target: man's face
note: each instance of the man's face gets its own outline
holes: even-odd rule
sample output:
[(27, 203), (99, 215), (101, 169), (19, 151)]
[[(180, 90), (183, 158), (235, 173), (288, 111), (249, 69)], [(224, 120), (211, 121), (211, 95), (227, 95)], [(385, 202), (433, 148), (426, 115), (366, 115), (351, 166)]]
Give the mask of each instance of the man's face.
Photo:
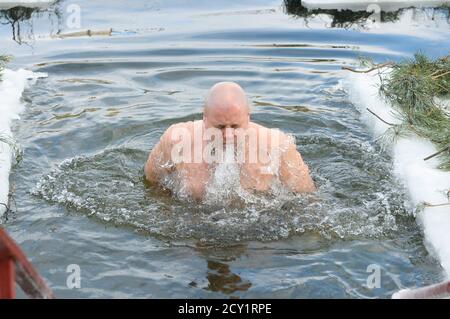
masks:
[(224, 144), (236, 143), (237, 132), (240, 130), (245, 130), (248, 128), (249, 120), (249, 115), (247, 106), (235, 105), (232, 104), (225, 107), (219, 107), (210, 109), (204, 116), (204, 123), (206, 129), (211, 128), (216, 128), (221, 130)]

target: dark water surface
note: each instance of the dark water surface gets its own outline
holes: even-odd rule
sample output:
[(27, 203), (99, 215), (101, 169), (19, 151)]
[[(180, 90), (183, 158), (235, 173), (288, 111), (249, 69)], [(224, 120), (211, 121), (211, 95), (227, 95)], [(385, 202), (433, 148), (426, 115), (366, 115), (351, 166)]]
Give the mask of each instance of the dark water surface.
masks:
[[(354, 298), (388, 297), (400, 287), (431, 284), (442, 278), (441, 268), (425, 249), (421, 229), (417, 225), (404, 188), (392, 176), (391, 159), (374, 142), (339, 83), (342, 76), (341, 66), (355, 63), (359, 56), (368, 56), (378, 61), (399, 60), (421, 49), (434, 56), (448, 53), (450, 32), (445, 10), (430, 13), (402, 12), (408, 19), (384, 23), (378, 28), (368, 28), (359, 22), (348, 23), (341, 29), (322, 16), (304, 18), (288, 13), (282, 1), (244, 1), (233, 4), (228, 1), (62, 1), (47, 10), (31, 12), (25, 19), (0, 26), (2, 50), (15, 56), (11, 68), (26, 67), (49, 75), (23, 94), (28, 109), (14, 127), (15, 135), (24, 150), (24, 158), (11, 174), (18, 213), (5, 223), (8, 230), (59, 297), (129, 297)], [(178, 200), (161, 191), (147, 187), (143, 181), (143, 166), (149, 151), (169, 124), (201, 118), (202, 97), (213, 83), (226, 80), (236, 81), (244, 87), (253, 103), (253, 121), (292, 133), (319, 189), (314, 197), (281, 194), (273, 198), (246, 198), (240, 205), (193, 204)], [(114, 29), (111, 37), (51, 38), (59, 32), (73, 32), (66, 24), (69, 4), (81, 5), (81, 28), (96, 30)], [(75, 263), (81, 267), (81, 289), (68, 289), (66, 267)], [(381, 287), (373, 289), (366, 287), (368, 265), (381, 266)]]

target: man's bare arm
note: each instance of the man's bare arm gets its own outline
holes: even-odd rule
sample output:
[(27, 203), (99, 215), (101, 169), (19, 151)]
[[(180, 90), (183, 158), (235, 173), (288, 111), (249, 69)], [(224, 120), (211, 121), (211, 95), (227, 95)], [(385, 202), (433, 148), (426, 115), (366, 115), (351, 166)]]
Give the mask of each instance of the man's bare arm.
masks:
[(170, 152), (171, 150), (171, 137), (172, 131), (174, 126), (173, 125), (166, 130), (150, 153), (144, 168), (145, 175), (147, 180), (151, 183), (158, 183), (162, 177), (169, 173), (173, 168), (171, 164)]
[(161, 141), (159, 141), (155, 146), (150, 153), (144, 168), (145, 175), (147, 180), (153, 184), (158, 182), (160, 176), (159, 171), (158, 157), (161, 156), (162, 152)]
[(284, 184), (290, 189), (295, 192), (300, 193), (308, 193), (315, 192), (316, 188), (312, 179), (310, 175), (308, 166), (304, 163), (300, 154), (296, 149), (295, 143), (290, 142), (286, 150), (281, 154), (280, 161), (280, 181)]
[(183, 158), (184, 147), (191, 147), (191, 151), (194, 147), (191, 137), (190, 123), (180, 123), (173, 125), (167, 129), (151, 152), (145, 166), (145, 172), (146, 178), (150, 183), (158, 184), (164, 176), (175, 171), (177, 172), (177, 178), (181, 180), (187, 193), (194, 199), (201, 199), (203, 196), (205, 185), (209, 177), (208, 165), (204, 163), (193, 163), (192, 155), (190, 151), (187, 152), (187, 158)]

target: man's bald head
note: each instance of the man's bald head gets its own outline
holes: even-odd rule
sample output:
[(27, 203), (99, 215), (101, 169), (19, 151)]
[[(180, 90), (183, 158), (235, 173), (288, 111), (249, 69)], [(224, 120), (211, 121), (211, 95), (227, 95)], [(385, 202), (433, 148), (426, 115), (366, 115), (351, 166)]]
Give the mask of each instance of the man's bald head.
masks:
[(249, 124), (249, 120), (250, 106), (244, 90), (237, 84), (232, 82), (221, 82), (214, 85), (209, 91), (205, 99), (203, 119), (206, 128), (216, 128), (222, 130), (223, 137), (227, 140), (231, 140), (231, 137), (236, 133), (235, 129), (246, 129)]
[(250, 106), (246, 95), (244, 91), (237, 83), (231, 82), (219, 82), (214, 85), (209, 91), (205, 99), (204, 112), (207, 113), (213, 109), (219, 108), (225, 111), (236, 111), (244, 107), (247, 113), (250, 113)]

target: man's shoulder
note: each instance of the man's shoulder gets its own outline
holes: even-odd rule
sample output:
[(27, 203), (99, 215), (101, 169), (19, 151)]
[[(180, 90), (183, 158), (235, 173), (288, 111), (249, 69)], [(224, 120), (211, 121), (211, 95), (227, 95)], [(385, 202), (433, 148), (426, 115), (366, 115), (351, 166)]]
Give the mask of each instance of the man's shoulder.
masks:
[(195, 121), (191, 121), (181, 122), (175, 123), (169, 126), (164, 133), (166, 136), (169, 132), (169, 134), (175, 131), (177, 131), (184, 132), (182, 131), (189, 132), (187, 131), (192, 132), (194, 129), (194, 127), (199, 126), (201, 127), (203, 121), (201, 120), (197, 120)]
[(262, 135), (267, 136), (270, 140), (274, 141), (278, 141), (279, 145), (283, 145), (286, 146), (290, 145), (295, 142), (294, 141), (294, 137), (290, 134), (288, 134), (284, 132), (277, 128), (269, 128), (259, 124), (251, 122), (251, 127), (257, 130), (259, 134), (264, 134)]
[(163, 134), (162, 139), (167, 144), (171, 144), (178, 143), (179, 141), (187, 136), (191, 136), (194, 132), (195, 127), (201, 128), (203, 124), (202, 120), (197, 120), (195, 121), (191, 121), (175, 123), (169, 126)]

